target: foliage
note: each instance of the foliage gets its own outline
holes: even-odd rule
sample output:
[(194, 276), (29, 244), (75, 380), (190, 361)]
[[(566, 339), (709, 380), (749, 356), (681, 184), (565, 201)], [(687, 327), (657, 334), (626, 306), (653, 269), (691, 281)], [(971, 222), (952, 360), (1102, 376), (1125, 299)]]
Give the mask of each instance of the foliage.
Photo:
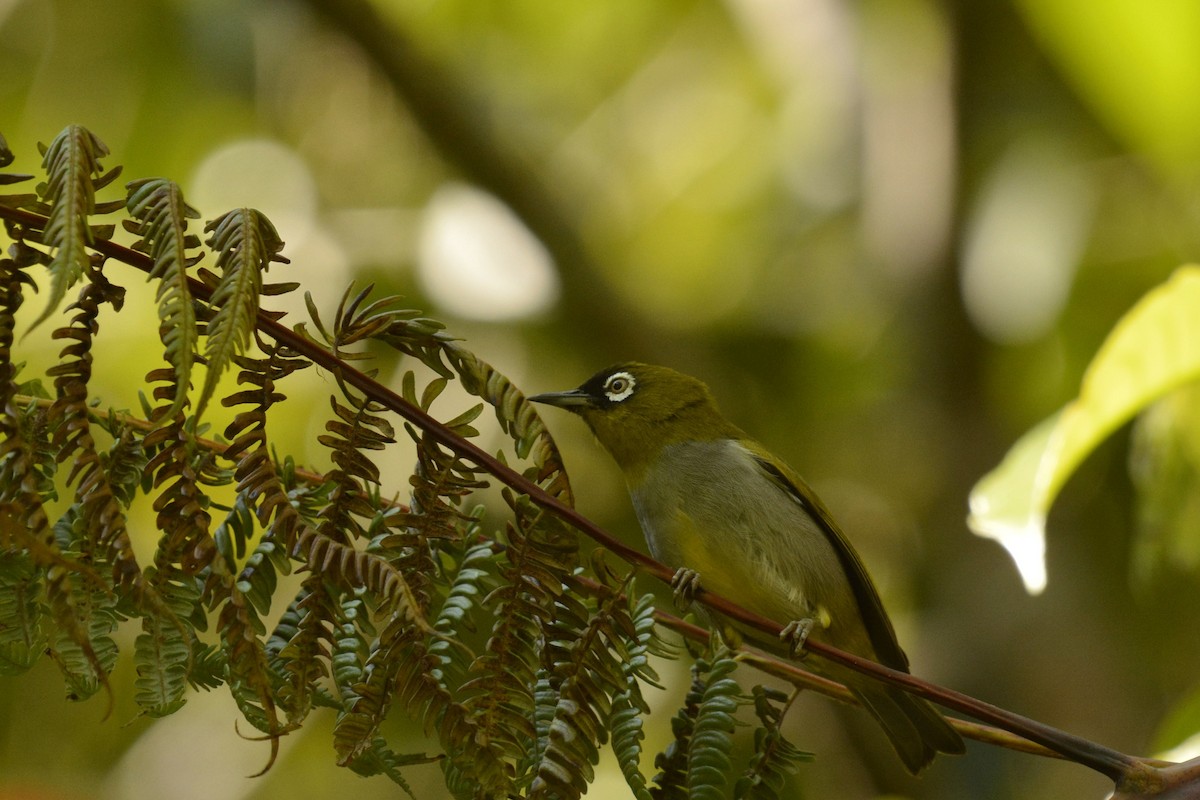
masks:
[[(411, 794), (403, 767), (437, 760), (457, 796), (576, 798), (588, 789), (602, 746), (609, 742), (635, 796), (720, 796), (734, 775), (731, 746), (743, 697), (727, 651), (696, 663), (696, 679), (657, 789), (650, 791), (640, 770), (646, 685), (658, 685), (649, 657), (677, 657), (657, 638), (653, 605), (623, 572), (583, 549), (577, 533), (526, 495), (505, 489), (503, 509), (467, 504), (494, 477), (518, 474), (568, 506), (574, 496), (556, 446), (524, 394), (429, 318), (351, 286), (328, 323), (309, 300), (310, 320), (287, 329), (259, 306), (260, 297), (294, 290), (296, 284), (265, 284), (262, 276), (271, 263), (286, 263), (279, 235), (261, 211), (238, 208), (207, 222), (205, 244), (187, 228), (198, 217), (176, 184), (161, 178), (133, 181), (122, 202), (96, 203), (95, 196), (118, 172), (98, 166), (107, 149), (93, 133), (72, 125), (46, 149), (47, 181), (36, 196), (9, 195), (0, 204), (25, 214), (9, 224), (10, 256), (0, 260), (0, 674), (22, 673), (44, 652), (61, 668), (72, 700), (109, 690), (121, 625), (138, 626), (133, 648), (136, 703), (147, 717), (177, 713), (193, 689), (227, 686), (247, 722), (276, 745), (318, 708), (333, 709), (336, 759), (361, 775), (385, 775)], [(150, 370), (142, 413), (109, 410), (94, 393), (91, 353), (102, 339), (100, 311), (121, 312), (120, 262), (145, 269), (154, 282), (165, 366)], [(288, 378), (316, 361), (334, 376), (329, 418), (319, 439), (335, 466), (323, 476), (306, 473), (275, 453), (274, 424)], [(37, 268), (49, 271), (50, 303), (34, 325), (50, 319), (70, 290), (78, 290), (68, 319), (49, 335), (64, 342), (48, 393), (40, 379), (19, 382), (13, 320)], [(787, 794), (781, 777), (799, 757), (779, 736), (780, 715), (756, 689), (761, 729), (739, 793), (757, 798)], [(397, 413), (416, 450), (407, 502), (399, 502), (375, 457), (398, 443)], [(387, 392), (354, 366), (374, 341), (410, 359), (397, 394)], [(149, 499), (156, 515), (157, 537), (150, 563), (138, 561), (125, 516), (137, 498)], [(438, 752), (400, 754), (389, 743), (384, 721), (396, 713), (417, 721)], [(510, 446), (495, 457), (465, 457), (482, 411), (490, 406)], [(92, 216), (123, 208), (138, 242), (132, 251), (107, 243), (112, 228), (93, 225)], [(210, 437), (199, 417), (212, 398), (235, 411), (232, 423)], [(451, 381), (482, 401), (466, 410), (437, 403)], [(219, 377), (236, 366), (238, 389), (222, 395)], [(65, 511), (47, 504), (62, 492)], [(198, 266), (212, 255), (217, 272)]]
[[(998, 539), (1012, 553), (1030, 592), (1039, 592), (1045, 587), (1044, 528), (1049, 508), (1064, 483), (1094, 448), (1134, 415), (1170, 391), (1197, 379), (1200, 372), (1200, 267), (1184, 265), (1166, 283), (1149, 293), (1118, 323), (1092, 361), (1082, 381), (1078, 397), (1023, 436), (1011, 449), (1001, 465), (979, 481), (971, 495), (971, 525), (978, 534)], [(1162, 480), (1149, 483), (1164, 485)]]

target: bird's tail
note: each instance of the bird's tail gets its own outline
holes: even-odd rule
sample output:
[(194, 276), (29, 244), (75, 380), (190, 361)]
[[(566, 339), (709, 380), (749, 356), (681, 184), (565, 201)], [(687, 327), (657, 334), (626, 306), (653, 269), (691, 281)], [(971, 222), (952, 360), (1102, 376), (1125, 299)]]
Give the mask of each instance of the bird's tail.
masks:
[(852, 681), (851, 691), (880, 724), (906, 768), (915, 775), (930, 763), (937, 753), (960, 754), (965, 750), (963, 740), (942, 715), (927, 701), (896, 688), (874, 681)]

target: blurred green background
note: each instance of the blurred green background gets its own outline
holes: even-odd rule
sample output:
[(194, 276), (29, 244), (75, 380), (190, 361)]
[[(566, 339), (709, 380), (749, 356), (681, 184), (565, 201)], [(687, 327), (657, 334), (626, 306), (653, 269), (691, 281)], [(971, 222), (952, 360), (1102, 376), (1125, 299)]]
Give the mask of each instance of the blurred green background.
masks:
[[(1200, 5), (1190, 0), (860, 0), (609, 0), (375, 0), (388, 25), (352, 33), (363, 6), (348, 0), (0, 0), (0, 125), (24, 172), (37, 171), (37, 144), (77, 121), (101, 136), (128, 177), (174, 178), (207, 220), (237, 205), (261, 208), (278, 226), (293, 264), (271, 270), (278, 280), (299, 280), (329, 312), (349, 281), (371, 282), (444, 320), (469, 346), (531, 392), (571, 387), (612, 361), (661, 361), (708, 380), (728, 414), (806, 476), (840, 519), (876, 577), (917, 674), (1130, 753), (1150, 754), (1161, 722), (1198, 686), (1200, 591), (1187, 547), (1148, 549), (1129, 475), (1129, 437), (1123, 433), (1089, 460), (1051, 516), (1046, 593), (1029, 598), (1005, 552), (965, 530), (966, 492), (1022, 431), (1072, 397), (1089, 358), (1123, 310), (1200, 250)], [(0, 798), (395, 798), (396, 787), (334, 767), (329, 718), (317, 715), (284, 742), (280, 762), (262, 778), (267, 746), (239, 739), (234, 704), (222, 693), (194, 696), (180, 714), (158, 722), (135, 718), (128, 656), (117, 669), (117, 712), (102, 721), (104, 699), (69, 704), (52, 663), (0, 684)], [(821, 698), (804, 698), (790, 716), (789, 737), (819, 756), (795, 781), (797, 798), (1101, 798), (1111, 786), (1082, 768), (972, 743), (965, 758), (940, 760), (920, 782), (907, 779), (867, 719)], [(129, 311), (104, 317), (94, 390), (116, 407), (137, 407), (136, 388), (162, 352), (153, 331), (152, 289), (114, 264), (111, 277), (130, 286)], [(577, 421), (551, 414), (584, 512), (632, 541), (641, 540), (616, 471)], [(325, 457), (316, 443), (332, 381), (314, 373), (291, 384), (295, 439), (276, 446), (320, 467)], [(647, 749), (662, 749), (687, 673), (668, 664)], [(421, 766), (408, 774), (420, 798), (443, 798), (438, 769)], [(35, 368), (58, 348), (41, 329), (19, 344)], [(618, 773), (608, 769), (588, 796), (627, 797)], [(397, 718), (388, 733), (398, 750), (428, 746)], [(391, 491), (402, 491), (407, 454), (396, 450)], [(1196, 556), (1197, 523), (1185, 520), (1180, 536)], [(144, 515), (144, 546), (153, 547), (152, 516)]]

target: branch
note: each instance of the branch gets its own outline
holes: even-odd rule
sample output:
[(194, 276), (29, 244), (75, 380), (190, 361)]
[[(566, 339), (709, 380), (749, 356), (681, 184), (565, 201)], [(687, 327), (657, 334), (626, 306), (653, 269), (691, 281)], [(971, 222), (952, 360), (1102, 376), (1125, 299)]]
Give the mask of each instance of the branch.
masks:
[[(468, 440), (462, 439), (424, 411), (408, 404), (400, 395), (342, 361), (313, 342), (268, 317), (267, 312), (259, 310), (256, 329), (342, 378), (345, 382), (426, 432), (432, 439), (486, 471), (513, 490), (529, 497), (533, 503), (568, 523), (632, 565), (669, 585), (675, 571), (624, 543), (572, 508), (564, 505), (537, 485)], [(820, 642), (806, 642), (806, 651), (1026, 738), (1112, 779), (1119, 786), (1160, 786), (1165, 774), (1151, 763), (957, 692), (846, 652)], [(702, 587), (695, 599), (715, 611), (777, 638), (784, 627)], [(149, 256), (108, 241), (95, 240), (94, 250), (148, 273), (154, 264)], [(0, 205), (0, 216), (39, 230), (47, 223), (45, 216)], [(212, 291), (200, 282), (189, 278), (192, 295), (207, 301)]]

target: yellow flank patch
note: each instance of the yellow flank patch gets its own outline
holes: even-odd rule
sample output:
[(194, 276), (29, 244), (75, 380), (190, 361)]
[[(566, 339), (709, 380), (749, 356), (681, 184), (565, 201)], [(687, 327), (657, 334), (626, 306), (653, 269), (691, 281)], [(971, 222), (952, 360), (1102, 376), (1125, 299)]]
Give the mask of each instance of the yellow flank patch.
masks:
[(822, 604), (817, 606), (815, 620), (819, 627), (823, 629), (829, 629), (832, 624), (832, 616), (826, 607)]
[(701, 530), (690, 516), (680, 510), (673, 515), (673, 530), (668, 535), (673, 536), (685, 566), (698, 573), (700, 586), (715, 593), (735, 600), (748, 609), (770, 617), (772, 608), (778, 604), (769, 587), (756, 577), (753, 565), (743, 552), (738, 549), (733, 539), (719, 530)]

